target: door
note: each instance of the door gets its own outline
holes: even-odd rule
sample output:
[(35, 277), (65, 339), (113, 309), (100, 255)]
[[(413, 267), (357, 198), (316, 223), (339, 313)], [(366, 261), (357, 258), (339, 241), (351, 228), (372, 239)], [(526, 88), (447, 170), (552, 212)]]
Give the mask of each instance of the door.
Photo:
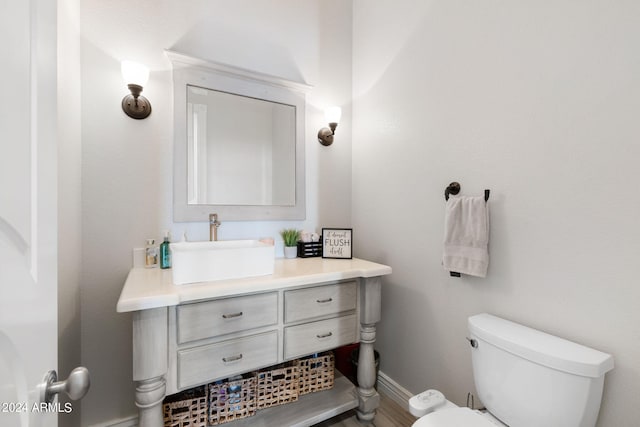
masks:
[(0, 426), (57, 427), (57, 410), (53, 407), (40, 407), (38, 386), (47, 372), (57, 368), (57, 246), (56, 95), (56, 0), (0, 0), (0, 55), (2, 62), (0, 71), (0, 206)]

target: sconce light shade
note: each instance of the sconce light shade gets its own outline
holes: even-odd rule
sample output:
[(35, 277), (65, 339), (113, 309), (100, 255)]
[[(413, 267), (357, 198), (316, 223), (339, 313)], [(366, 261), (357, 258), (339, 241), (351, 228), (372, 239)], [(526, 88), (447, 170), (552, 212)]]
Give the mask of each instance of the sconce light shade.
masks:
[(126, 84), (135, 84), (141, 86), (145, 86), (148, 81), (149, 75), (149, 69), (145, 66), (139, 63), (131, 61), (125, 60), (121, 62), (121, 70), (122, 76)]
[(123, 78), (131, 93), (126, 95), (122, 101), (122, 110), (130, 117), (136, 119), (144, 119), (150, 115), (151, 111), (151, 107), (150, 103), (144, 96), (140, 95), (148, 80), (149, 74), (149, 69), (143, 65), (132, 61), (122, 61), (121, 66), (121, 70)]
[(339, 123), (341, 118), (341, 112), (342, 114), (341, 108), (336, 106), (331, 106), (333, 107), (328, 107), (325, 111), (325, 117), (328, 123)]
[(325, 127), (321, 128), (318, 133), (318, 139), (319, 143), (325, 146), (330, 146), (333, 142), (334, 138), (335, 130), (340, 120), (341, 116), (341, 108), (336, 106), (332, 106), (325, 109), (325, 117), (329, 124), (329, 128)]

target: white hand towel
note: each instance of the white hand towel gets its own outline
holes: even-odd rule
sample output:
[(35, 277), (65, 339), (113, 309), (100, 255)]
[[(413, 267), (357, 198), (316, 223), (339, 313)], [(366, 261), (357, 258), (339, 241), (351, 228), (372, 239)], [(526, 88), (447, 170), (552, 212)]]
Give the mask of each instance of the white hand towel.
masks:
[(489, 260), (488, 246), (489, 236), (489, 219), (488, 204), (483, 197), (455, 196), (450, 196), (446, 203), (443, 265), (446, 270), (481, 277), (486, 277)]

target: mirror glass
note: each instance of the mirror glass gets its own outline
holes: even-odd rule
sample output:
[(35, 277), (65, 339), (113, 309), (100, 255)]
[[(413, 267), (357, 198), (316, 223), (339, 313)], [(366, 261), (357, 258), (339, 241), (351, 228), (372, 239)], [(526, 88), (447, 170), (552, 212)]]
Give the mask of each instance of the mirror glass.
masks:
[(191, 85), (187, 85), (188, 204), (194, 205), (295, 206), (295, 112), (295, 106), (223, 92)]
[(305, 199), (305, 93), (311, 88), (304, 83), (292, 81), (253, 71), (192, 57), (172, 51), (165, 51), (173, 65), (174, 101), (174, 222), (207, 222), (210, 213), (217, 213), (221, 221), (256, 220), (301, 220), (306, 218)]

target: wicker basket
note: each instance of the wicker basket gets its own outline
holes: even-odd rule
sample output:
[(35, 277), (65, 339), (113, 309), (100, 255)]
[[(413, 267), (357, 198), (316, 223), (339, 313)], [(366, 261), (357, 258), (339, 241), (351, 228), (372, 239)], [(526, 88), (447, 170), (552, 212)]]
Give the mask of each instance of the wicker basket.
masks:
[(316, 242), (305, 242), (299, 241), (297, 244), (297, 256), (301, 258), (318, 257), (322, 256), (322, 241)]
[(306, 358), (296, 360), (297, 365), (300, 367), (300, 387), (299, 394), (303, 395), (332, 388), (334, 383), (334, 372), (335, 362), (333, 352), (327, 352), (316, 355), (310, 356)]
[(300, 368), (295, 362), (291, 362), (262, 370), (257, 372), (256, 401), (258, 410), (274, 406), (297, 401), (299, 396), (299, 390)]
[(256, 409), (256, 377), (254, 373), (250, 375), (245, 375), (239, 379), (234, 379), (222, 382), (209, 384), (209, 425), (216, 425), (255, 415)]
[(208, 403), (206, 386), (201, 386), (172, 395), (166, 397), (163, 403), (163, 413), (164, 427), (207, 427), (207, 407)]

